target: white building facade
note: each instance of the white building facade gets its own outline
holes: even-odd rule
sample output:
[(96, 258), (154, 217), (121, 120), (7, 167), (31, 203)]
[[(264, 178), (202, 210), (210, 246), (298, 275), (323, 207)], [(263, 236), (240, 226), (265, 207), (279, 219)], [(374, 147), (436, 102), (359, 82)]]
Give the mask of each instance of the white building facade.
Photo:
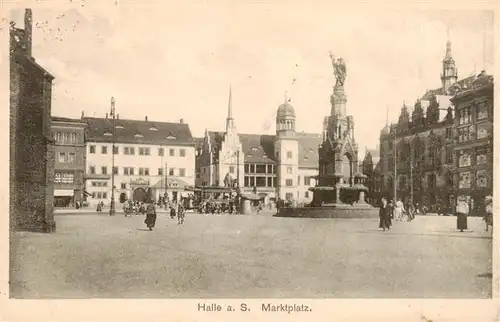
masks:
[(188, 125), (183, 123), (172, 123), (145, 121), (115, 119), (115, 139), (113, 156), (113, 120), (109, 118), (84, 118), (89, 127), (86, 136), (86, 164), (85, 189), (88, 196), (87, 200), (92, 207), (102, 202), (106, 205), (110, 204), (112, 189), (112, 176), (114, 172), (115, 200), (118, 206), (126, 200), (143, 201), (150, 199), (156, 201), (166, 197), (170, 200), (179, 200), (188, 194), (184, 189), (195, 184), (195, 145)]
[(308, 190), (316, 184), (314, 176), (318, 175), (318, 146), (321, 142), (321, 134), (297, 133), (295, 129), (295, 111), (288, 101), (278, 107), (276, 119), (276, 135), (258, 134), (241, 134), (237, 132), (232, 115), (232, 100), (230, 91), (228, 114), (226, 121), (226, 132), (206, 131), (204, 137), (199, 139), (196, 161), (196, 186), (227, 186), (229, 177), (232, 181), (233, 186), (239, 187), (242, 193), (254, 193), (259, 195), (265, 204), (274, 203), (279, 199), (286, 200), (293, 200), (299, 203), (309, 203), (312, 199), (312, 193)]

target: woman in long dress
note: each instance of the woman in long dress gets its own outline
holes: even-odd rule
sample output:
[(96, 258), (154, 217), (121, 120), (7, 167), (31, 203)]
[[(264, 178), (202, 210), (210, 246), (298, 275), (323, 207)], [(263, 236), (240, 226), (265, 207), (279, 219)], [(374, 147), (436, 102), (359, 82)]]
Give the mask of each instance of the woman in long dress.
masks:
[(390, 208), (385, 198), (382, 198), (382, 204), (379, 210), (380, 223), (379, 228), (383, 228), (384, 232), (386, 229), (390, 231), (390, 226), (392, 225), (391, 220)]
[(156, 221), (157, 217), (156, 210), (154, 204), (150, 202), (147, 206), (146, 209), (146, 216), (145, 223), (149, 229), (151, 231), (155, 226)]
[(491, 196), (487, 196), (485, 199), (485, 205), (486, 203), (485, 210), (486, 214), (484, 218), (486, 227), (485, 228), (486, 232), (487, 230), (488, 232), (489, 226), (493, 227), (493, 197)]
[(469, 213), (469, 207), (464, 197), (461, 197), (458, 199), (456, 213), (457, 211), (457, 229), (461, 231), (462, 232), (467, 229), (467, 217)]

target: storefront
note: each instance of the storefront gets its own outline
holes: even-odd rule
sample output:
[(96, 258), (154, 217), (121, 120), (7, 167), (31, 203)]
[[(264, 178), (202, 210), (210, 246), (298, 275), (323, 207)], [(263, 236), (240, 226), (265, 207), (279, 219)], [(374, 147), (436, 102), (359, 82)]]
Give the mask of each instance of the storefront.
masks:
[(74, 207), (74, 190), (72, 189), (54, 189), (54, 206), (57, 207)]

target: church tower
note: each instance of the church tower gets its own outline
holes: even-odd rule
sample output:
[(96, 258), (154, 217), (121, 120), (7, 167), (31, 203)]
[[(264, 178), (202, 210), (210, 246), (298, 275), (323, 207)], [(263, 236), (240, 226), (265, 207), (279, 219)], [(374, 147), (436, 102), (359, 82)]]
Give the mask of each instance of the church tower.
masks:
[(297, 199), (298, 187), (298, 144), (296, 136), (295, 127), (296, 116), (294, 108), (290, 103), (288, 98), (285, 94), (285, 102), (278, 107), (276, 119), (276, 130), (275, 153), (277, 165), (277, 197), (283, 200)]
[(228, 113), (226, 123), (224, 136), (219, 153), (219, 158), (218, 180), (219, 186), (227, 186), (229, 185), (234, 187), (239, 179), (239, 186), (242, 187), (244, 182), (243, 169), (244, 171), (244, 155), (242, 151), (242, 146), (235, 125), (232, 110), (232, 90), (231, 86), (229, 90)]
[(452, 85), (456, 82), (458, 78), (457, 74), (457, 70), (454, 59), (452, 58), (451, 47), (451, 42), (448, 35), (448, 40), (446, 44), (446, 51), (445, 56), (442, 62), (442, 70), (441, 77), (443, 93), (446, 95), (449, 91)]

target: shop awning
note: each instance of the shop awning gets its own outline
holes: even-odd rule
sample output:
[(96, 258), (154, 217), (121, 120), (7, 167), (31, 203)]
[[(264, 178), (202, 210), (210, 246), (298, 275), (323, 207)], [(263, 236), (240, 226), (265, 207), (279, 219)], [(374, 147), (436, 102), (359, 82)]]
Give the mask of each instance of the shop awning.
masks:
[(62, 197), (63, 196), (68, 196), (73, 197), (74, 195), (74, 190), (70, 189), (55, 189), (54, 192), (54, 196)]

